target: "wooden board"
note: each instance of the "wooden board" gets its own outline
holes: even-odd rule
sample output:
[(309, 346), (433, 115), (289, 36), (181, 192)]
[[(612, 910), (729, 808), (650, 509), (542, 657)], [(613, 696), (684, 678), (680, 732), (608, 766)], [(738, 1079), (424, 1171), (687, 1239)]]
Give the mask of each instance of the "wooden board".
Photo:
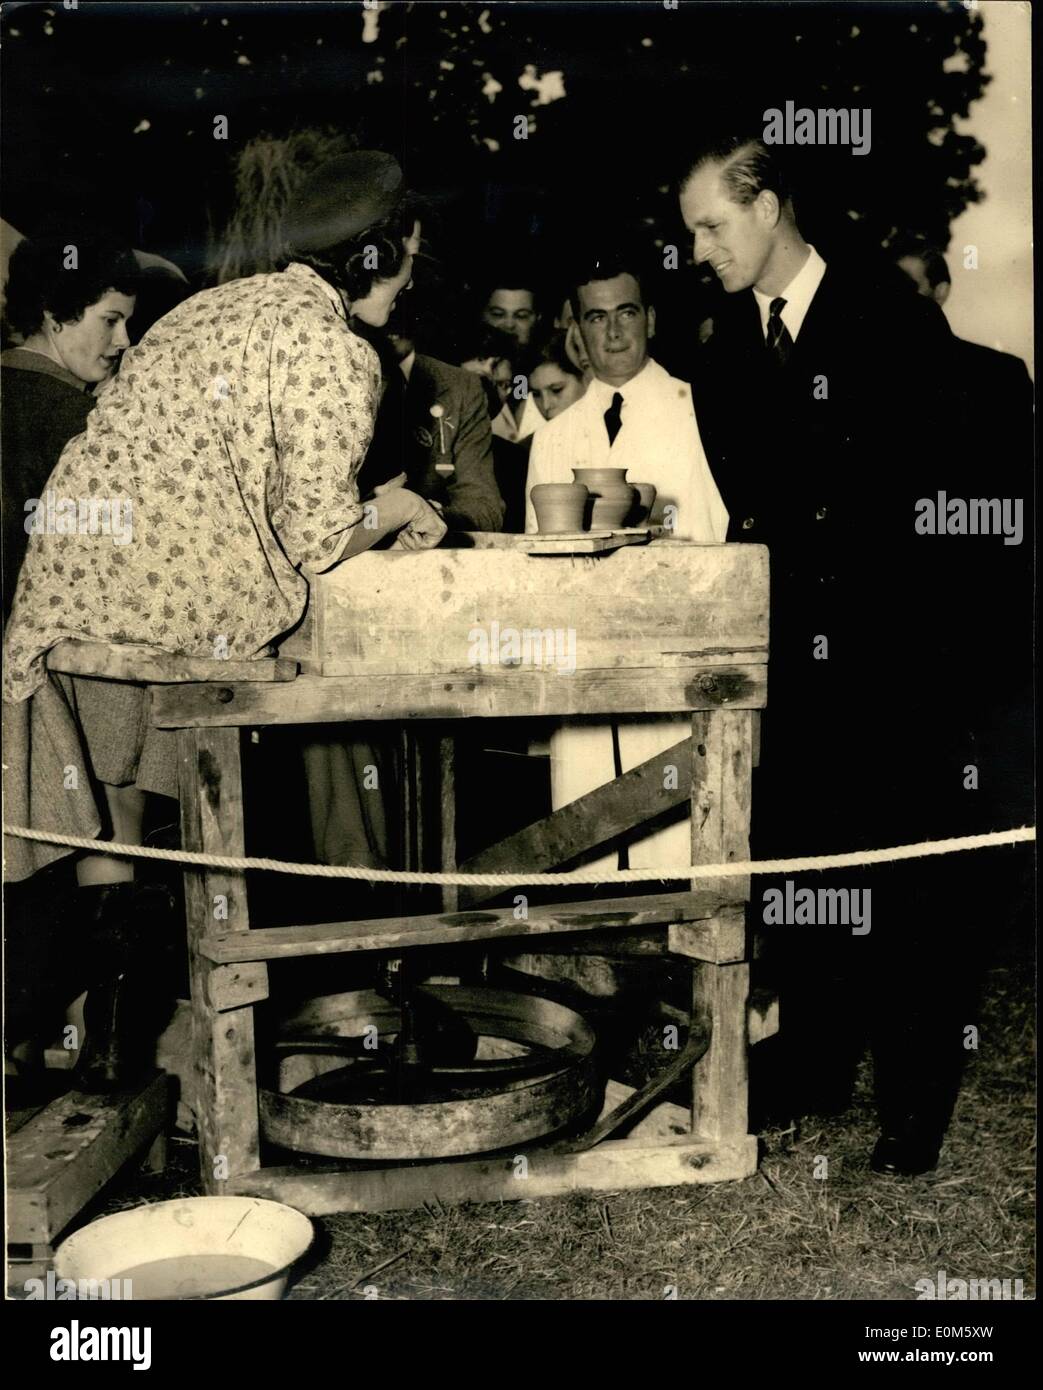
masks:
[(540, 935), (617, 930), (626, 935), (641, 927), (695, 921), (717, 922), (721, 901), (713, 894), (675, 893), (529, 907), (526, 921), (517, 919), (513, 906), (468, 912), (381, 918), (363, 921), (257, 929), (246, 932), (211, 933), (198, 942), (198, 950), (207, 960), (219, 964), (374, 950), (393, 951), (411, 947)]
[(676, 714), (731, 705), (747, 709), (764, 707), (767, 696), (766, 664), (715, 664), (708, 660), (703, 667), (690, 665), (673, 669), (610, 669), (582, 672), (570, 677), (529, 669), (478, 671), (466, 676), (420, 675), (329, 677), (303, 675), (293, 682), (267, 684), (192, 684), (151, 687), (153, 723), (160, 727), (252, 727), (381, 719), (396, 720), (519, 717), (534, 718), (571, 716)]
[[(251, 1171), (259, 1166), (259, 1126), (256, 1084), (253, 999), (264, 997), (267, 982), (262, 971), (251, 970), (233, 981), (236, 972), (219, 971), (200, 950), (201, 942), (216, 920), (222, 922), (230, 936), (248, 937), (249, 926), (245, 875), (228, 871), (186, 868), (184, 876), (191, 991), (193, 1052), (201, 1176), (207, 1193), (223, 1191), (224, 1173)], [(238, 729), (186, 730), (178, 735), (182, 847), (218, 855), (242, 855), (245, 850), (239, 736)]]
[(159, 1073), (142, 1086), (107, 1097), (70, 1092), (51, 1103), (8, 1138), (7, 1192), (8, 1196), (8, 1243), (44, 1246), (53, 1242), (69, 1223), (126, 1162), (150, 1143), (166, 1125), (170, 1079)]
[(189, 681), (244, 681), (269, 682), (294, 680), (298, 669), (297, 661), (285, 658), (267, 658), (249, 661), (209, 660), (172, 654), (161, 649), (129, 644), (88, 641), (66, 640), (57, 644), (48, 652), (46, 662), (49, 671), (144, 683), (173, 683)]
[[(460, 868), (467, 873), (510, 872), (521, 864), (531, 869), (548, 870), (566, 864), (588, 850), (596, 849), (626, 832), (690, 799), (692, 755), (687, 738), (608, 783), (589, 792), (537, 822), (476, 854)], [(461, 904), (468, 908), (496, 896), (504, 890), (466, 887), (459, 890)], [(672, 766), (677, 769), (677, 786), (665, 776), (665, 768)]]
[[(282, 643), (282, 655), (300, 660), (304, 669), (327, 676), (475, 674), (520, 668), (568, 679), (579, 673), (604, 670), (765, 662), (768, 642), (768, 559), (765, 547), (741, 544), (706, 546), (663, 540), (644, 545), (628, 545), (605, 554), (565, 557), (557, 563), (537, 563), (520, 548), (368, 552), (315, 579), (309, 609), (300, 628)], [(546, 634), (565, 634), (567, 650), (546, 645)]]
[(526, 1149), (524, 1169), (513, 1156), (379, 1169), (310, 1173), (291, 1168), (269, 1168), (231, 1180), (226, 1191), (282, 1201), (313, 1217), (340, 1212), (370, 1212), (408, 1210), (434, 1203), (452, 1204), (540, 1198), (585, 1191), (617, 1191), (742, 1179), (756, 1172), (757, 1140), (752, 1135), (731, 1145), (689, 1138), (670, 1144), (627, 1140), (605, 1141), (587, 1152), (567, 1156)]
[(647, 544), (651, 538), (650, 531), (637, 529), (624, 531), (610, 531), (603, 533), (577, 533), (569, 535), (539, 534), (518, 537), (517, 549), (532, 556), (604, 554), (626, 545)]
[[(457, 532), (450, 535), (448, 549), (525, 550), (531, 542), (557, 538), (553, 533), (544, 534), (536, 533), (529, 534), (486, 532)], [(659, 524), (630, 528), (596, 528), (590, 532), (573, 534), (591, 538), (605, 534), (626, 537), (632, 535), (650, 539), (671, 538), (667, 528)]]

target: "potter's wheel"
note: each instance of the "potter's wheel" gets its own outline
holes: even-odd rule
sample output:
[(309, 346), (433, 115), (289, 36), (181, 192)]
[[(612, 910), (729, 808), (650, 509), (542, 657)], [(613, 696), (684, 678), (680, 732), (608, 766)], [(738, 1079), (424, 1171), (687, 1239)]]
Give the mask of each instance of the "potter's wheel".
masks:
[(286, 1149), (334, 1157), (383, 1161), (436, 1158), (492, 1151), (552, 1134), (598, 1111), (603, 1087), (596, 1079), (593, 1031), (579, 1013), (549, 1000), (480, 986), (421, 986), (405, 1009), (374, 991), (358, 991), (314, 1000), (285, 1022), (278, 1041), (279, 1068), (278, 1089), (260, 1091), (260, 1114), (265, 1137)]

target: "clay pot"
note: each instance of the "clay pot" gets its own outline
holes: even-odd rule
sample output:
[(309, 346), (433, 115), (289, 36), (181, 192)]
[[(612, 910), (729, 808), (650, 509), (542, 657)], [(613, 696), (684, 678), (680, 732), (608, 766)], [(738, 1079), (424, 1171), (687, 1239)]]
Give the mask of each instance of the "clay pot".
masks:
[(536, 515), (538, 529), (541, 534), (550, 534), (576, 532), (584, 530), (584, 518), (588, 500), (588, 488), (578, 482), (561, 484), (553, 483), (535, 484), (531, 490), (531, 498)]
[(572, 470), (577, 483), (586, 485), (593, 502), (590, 524), (591, 529), (610, 528), (619, 528), (623, 526), (637, 499), (636, 489), (625, 481), (626, 470), (621, 468), (577, 468)]
[(651, 483), (636, 482), (631, 485), (637, 490), (638, 498), (629, 520), (629, 526), (641, 526), (647, 524), (652, 512), (657, 494), (657, 488)]

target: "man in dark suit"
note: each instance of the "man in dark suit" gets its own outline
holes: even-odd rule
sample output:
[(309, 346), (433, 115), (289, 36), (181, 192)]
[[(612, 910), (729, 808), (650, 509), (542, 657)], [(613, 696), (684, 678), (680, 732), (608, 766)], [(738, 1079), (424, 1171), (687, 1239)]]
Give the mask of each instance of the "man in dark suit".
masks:
[[(990, 459), (990, 473), (998, 466), (1010, 470), (1003, 482), (1024, 491), (1031, 481), (1033, 416), (1033, 386), (1025, 362), (1017, 356), (951, 335), (949, 365), (952, 385), (959, 399), (961, 427), (973, 431), (974, 444), (965, 451), (972, 462), (987, 454)], [(949, 300), (952, 282), (947, 262), (939, 250), (917, 239), (899, 241), (891, 250), (892, 258), (920, 295), (943, 308)]]
[[(1019, 545), (995, 545), (976, 552), (974, 562), (950, 570), (952, 602), (962, 613), (966, 648), (993, 652), (988, 683), (976, 693), (976, 716), (972, 729), (976, 764), (987, 770), (977, 796), (983, 824), (1010, 825), (1032, 822), (1034, 814), (1032, 779), (1034, 710), (1033, 697), (1033, 517), (1031, 503), (1034, 491), (1033, 385), (1025, 362), (1018, 357), (952, 334), (946, 372), (957, 402), (964, 477), (953, 479), (947, 493), (963, 497), (980, 495), (1024, 499), (1025, 532)], [(906, 238), (891, 247), (891, 256), (917, 293), (943, 308), (949, 301), (952, 285), (944, 254), (920, 238)], [(1033, 891), (1032, 856), (1028, 845), (1005, 856), (1004, 872), (988, 884), (992, 911), (1031, 923)], [(960, 546), (962, 537), (948, 542)]]
[(439, 508), (450, 531), (500, 531), (504, 518), (504, 505), (494, 475), (491, 423), (481, 382), (474, 374), (417, 352), (407, 323), (400, 318), (390, 324), (387, 339), (391, 351), (382, 350), (387, 380), (372, 443), (360, 476), (361, 495), (395, 477)]
[[(901, 843), (974, 829), (958, 775), (967, 762), (964, 719), (954, 679), (960, 622), (944, 605), (943, 556), (914, 531), (915, 503), (944, 485), (955, 447), (956, 416), (945, 376), (950, 331), (936, 306), (908, 292), (893, 274), (822, 257), (802, 236), (778, 152), (754, 138), (732, 137), (694, 151), (681, 174), (680, 205), (699, 263), (709, 262), (726, 293), (694, 380), (696, 406), (711, 467), (730, 514), (729, 540), (766, 543), (772, 554), (772, 652), (761, 754), (753, 801), (754, 852), (761, 857), (828, 853)], [(973, 1020), (973, 982), (965, 969), (958, 883), (967, 872), (955, 858), (797, 878), (796, 886), (873, 892), (871, 930), (855, 935), (842, 926), (779, 925), (770, 941), (780, 960), (783, 1019), (780, 1074), (791, 1114), (845, 1109), (865, 1035), (872, 1046), (882, 1134), (872, 1157), (875, 1170), (895, 1175), (924, 1172), (935, 1164), (958, 1088), (965, 1026)]]

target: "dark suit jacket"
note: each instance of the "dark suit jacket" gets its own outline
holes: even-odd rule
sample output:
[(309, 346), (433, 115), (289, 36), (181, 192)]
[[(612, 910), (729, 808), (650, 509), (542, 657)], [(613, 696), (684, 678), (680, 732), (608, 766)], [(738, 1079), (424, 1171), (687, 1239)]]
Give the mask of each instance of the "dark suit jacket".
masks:
[[(491, 425), (480, 379), (472, 373), (418, 353), (407, 385), (397, 367), (392, 369), (378, 415), (373, 440), (358, 481), (363, 497), (378, 483), (405, 471), (409, 487), (423, 497), (441, 503), (449, 530), (499, 531), (504, 521), (504, 505), (494, 475)], [(441, 436), (438, 420), (429, 413), (435, 404), (443, 408)], [(438, 472), (439, 465), (452, 471)]]
[[(752, 291), (732, 296), (714, 317), (714, 334), (701, 358), (693, 387), (700, 426), (712, 470), (730, 513), (729, 540), (767, 543), (771, 562), (771, 654), (760, 800), (761, 824), (771, 822), (772, 848), (840, 848), (929, 821), (927, 802), (915, 794), (950, 774), (933, 763), (961, 752), (951, 733), (960, 716), (950, 678), (960, 625), (946, 598), (945, 552), (914, 532), (915, 504), (955, 476), (959, 411), (947, 372), (953, 338), (937, 306), (894, 281), (830, 261), (784, 369), (768, 355)], [(828, 639), (828, 659), (815, 658), (816, 639)]]
[(6, 623), (27, 544), (25, 502), (32, 498), (42, 498), (49, 478), (66, 443), (85, 429), (95, 399), (69, 375), (42, 355), (15, 348), (3, 354), (2, 381), (2, 417), (3, 519), (3, 615)]

